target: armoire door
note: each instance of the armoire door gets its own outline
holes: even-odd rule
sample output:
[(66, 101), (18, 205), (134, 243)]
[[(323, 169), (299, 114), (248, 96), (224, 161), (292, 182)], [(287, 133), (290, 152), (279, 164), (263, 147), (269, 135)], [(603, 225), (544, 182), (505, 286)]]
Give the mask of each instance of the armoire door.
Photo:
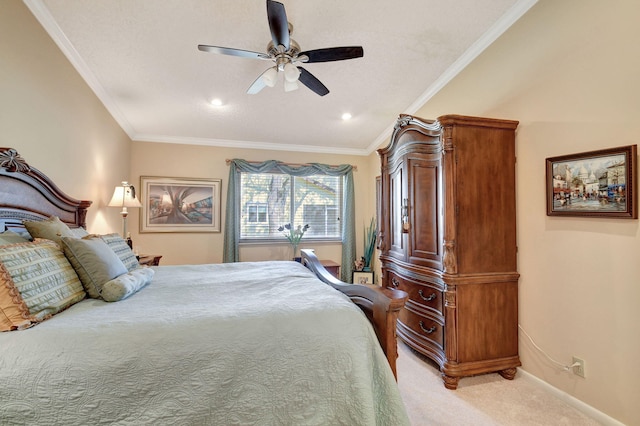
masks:
[(406, 173), (403, 161), (398, 161), (391, 166), (388, 176), (389, 206), (387, 230), (388, 228), (388, 236), (389, 246), (388, 255), (402, 261), (406, 261), (406, 235), (403, 231), (403, 221), (407, 221), (405, 205), (407, 201), (406, 192)]
[(413, 264), (442, 270), (443, 242), (443, 206), (441, 158), (439, 154), (416, 154), (407, 158), (407, 182), (409, 221), (407, 256), (407, 261)]

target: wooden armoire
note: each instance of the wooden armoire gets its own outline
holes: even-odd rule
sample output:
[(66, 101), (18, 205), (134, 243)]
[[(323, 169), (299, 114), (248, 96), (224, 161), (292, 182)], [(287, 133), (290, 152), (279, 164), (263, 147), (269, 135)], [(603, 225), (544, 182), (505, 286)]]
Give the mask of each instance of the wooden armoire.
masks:
[(506, 379), (513, 379), (520, 363), (518, 353), (518, 285), (516, 233), (515, 174), (515, 131), (518, 121), (451, 115), (442, 116), (435, 120), (426, 120), (408, 115), (400, 115), (388, 147), (378, 150), (381, 161), (381, 184), (379, 200), (379, 248), (383, 286), (400, 289), (408, 293), (409, 299), (399, 315), (397, 333), (406, 344), (435, 361), (440, 368), (445, 387), (456, 390), (460, 377), (498, 371)]

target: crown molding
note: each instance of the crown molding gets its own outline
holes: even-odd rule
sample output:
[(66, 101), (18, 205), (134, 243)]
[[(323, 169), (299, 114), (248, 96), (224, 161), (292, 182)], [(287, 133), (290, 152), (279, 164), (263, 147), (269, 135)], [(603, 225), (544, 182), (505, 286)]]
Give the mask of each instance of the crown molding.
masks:
[(187, 137), (180, 137), (157, 135), (141, 135), (136, 135), (131, 139), (135, 142), (146, 142), (209, 146), (233, 148), (284, 151), (304, 152), (346, 155), (366, 156), (370, 154), (366, 149), (341, 148), (337, 147), (298, 145), (263, 142), (245, 141)]

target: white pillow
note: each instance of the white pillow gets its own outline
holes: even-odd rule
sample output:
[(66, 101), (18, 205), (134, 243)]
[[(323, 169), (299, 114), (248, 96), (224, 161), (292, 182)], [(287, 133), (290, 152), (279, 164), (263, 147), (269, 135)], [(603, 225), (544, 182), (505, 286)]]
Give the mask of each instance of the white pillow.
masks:
[(152, 268), (144, 267), (140, 267), (109, 281), (102, 286), (102, 297), (105, 301), (112, 302), (123, 300), (136, 292), (148, 284), (152, 279), (155, 272)]

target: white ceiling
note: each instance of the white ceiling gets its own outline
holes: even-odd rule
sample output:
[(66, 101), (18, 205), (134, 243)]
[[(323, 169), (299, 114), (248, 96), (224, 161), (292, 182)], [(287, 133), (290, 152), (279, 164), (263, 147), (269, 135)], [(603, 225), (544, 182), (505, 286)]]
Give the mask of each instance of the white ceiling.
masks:
[[(132, 140), (314, 152), (367, 155), (388, 137), (399, 113), (413, 113), (534, 4), (538, 0), (402, 0), (394, 2), (375, 0), (283, 0), (289, 21), (293, 26), (292, 38), (305, 50), (341, 46), (363, 45), (364, 57), (345, 61), (309, 64), (303, 65), (330, 89), (328, 96), (320, 97), (302, 85), (298, 91), (285, 93), (280, 83), (255, 95), (246, 95), (246, 89), (272, 62), (202, 52), (197, 49), (198, 43), (263, 52), (271, 38), (267, 21), (265, 0), (23, 0)], [(225, 104), (214, 108), (209, 101), (219, 97)], [(340, 120), (344, 111), (353, 114), (350, 122)]]

